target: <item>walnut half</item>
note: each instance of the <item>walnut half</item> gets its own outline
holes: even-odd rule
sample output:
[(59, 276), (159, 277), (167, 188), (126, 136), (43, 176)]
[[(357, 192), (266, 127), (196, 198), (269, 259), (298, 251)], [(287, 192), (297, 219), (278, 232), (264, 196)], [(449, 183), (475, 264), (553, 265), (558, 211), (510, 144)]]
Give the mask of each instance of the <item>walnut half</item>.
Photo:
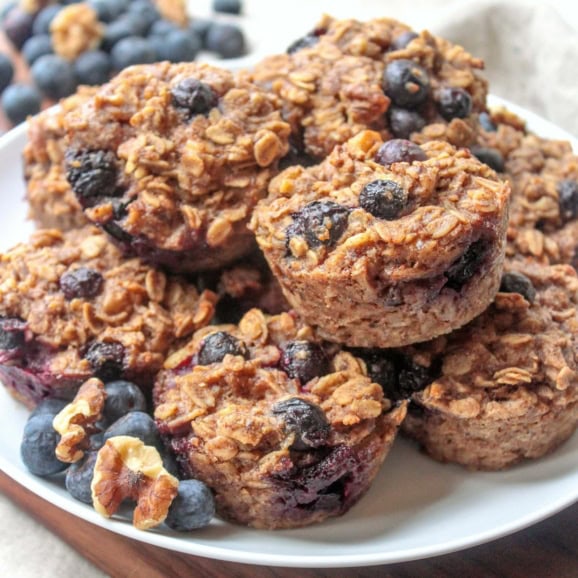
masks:
[(170, 506), (177, 494), (179, 481), (163, 467), (162, 458), (154, 447), (145, 445), (141, 440), (128, 436), (117, 436), (108, 439), (98, 453), (94, 469), (94, 475), (91, 487), (94, 509), (103, 516), (110, 517), (117, 511), (123, 501), (130, 500), (137, 502), (133, 517), (133, 526), (144, 531), (160, 524), (165, 520)]

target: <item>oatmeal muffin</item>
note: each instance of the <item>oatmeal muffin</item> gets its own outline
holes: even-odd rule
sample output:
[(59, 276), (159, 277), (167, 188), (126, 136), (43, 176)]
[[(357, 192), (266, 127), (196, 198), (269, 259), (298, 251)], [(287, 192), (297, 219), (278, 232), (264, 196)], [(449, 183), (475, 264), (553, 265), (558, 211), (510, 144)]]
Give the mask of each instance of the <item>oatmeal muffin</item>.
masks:
[(287, 53), (266, 58), (249, 71), (251, 80), (280, 96), (284, 104), (284, 116), (292, 124), (293, 142), (296, 151), (321, 159), (330, 153), (336, 144), (341, 144), (365, 128), (379, 131), (384, 139), (394, 137), (405, 138), (431, 124), (433, 133), (444, 131), (449, 141), (456, 146), (463, 146), (475, 140), (478, 113), (486, 109), (487, 82), (478, 72), (483, 66), (483, 61), (470, 55), (462, 48), (426, 32), (418, 34), (405, 25), (391, 19), (377, 19), (364, 23), (354, 20), (337, 20), (325, 15), (313, 31), (290, 46)]
[(27, 188), (27, 199), (29, 206), (29, 216), (39, 228), (54, 228), (64, 230), (80, 227), (88, 223), (76, 198), (66, 178), (64, 165), (66, 125), (67, 114), (84, 103), (97, 91), (95, 87), (80, 87), (76, 94), (62, 100), (56, 105), (31, 118), (28, 123), (28, 140), (23, 153), (24, 174)]
[(366, 376), (364, 364), (350, 354), (315, 339), (311, 329), (297, 321), (295, 316), (287, 313), (270, 317), (253, 308), (237, 325), (212, 326), (198, 331), (187, 346), (169, 357), (157, 379), (154, 390), (155, 414), (159, 430), (175, 452), (185, 476), (202, 480), (214, 491), (219, 515), (236, 523), (267, 529), (300, 527), (345, 513), (366, 492), (387, 454), (406, 411), (406, 401), (394, 404), (384, 396), (382, 388)]
[(438, 377), (420, 392), (416, 393), (402, 430), (420, 443), (428, 454), (437, 460), (461, 464), (472, 469), (494, 470), (506, 468), (526, 458), (537, 458), (552, 451), (572, 435), (578, 424), (578, 279), (575, 271), (567, 265), (546, 266), (535, 263), (521, 264), (508, 262), (500, 290), (489, 309), (465, 327), (447, 336), (414, 347), (414, 360), (426, 367), (436, 363), (440, 369)]
[(217, 268), (228, 264), (253, 249), (254, 240), (246, 225), (253, 207), (265, 194), (268, 182), (276, 172), (278, 161), (288, 150), (289, 125), (281, 119), (276, 97), (245, 81), (238, 80), (228, 71), (197, 63), (172, 64), (162, 63), (129, 67), (101, 88), (84, 106), (68, 116), (69, 148), (66, 155), (67, 177), (89, 220), (103, 227), (125, 253), (139, 256), (173, 271), (190, 272)]
[(344, 145), (338, 146), (326, 160), (313, 168), (291, 167), (272, 180), (269, 197), (257, 206), (252, 223), (259, 243), (290, 304), (323, 338), (355, 347), (396, 347), (430, 339), (464, 325), (489, 305), (498, 289), (502, 267), (509, 195), (509, 189), (488, 166), (479, 162), (465, 149), (457, 150), (447, 143), (433, 142), (419, 146), (399, 139), (383, 142), (376, 132), (364, 131)]
[(197, 329), (209, 323), (217, 296), (207, 290), (200, 295), (193, 285), (177, 277), (171, 277), (142, 263), (138, 258), (123, 260), (117, 248), (110, 243), (104, 233), (92, 226), (64, 233), (56, 230), (41, 230), (34, 234), (29, 242), (18, 245), (0, 256), (0, 379), (14, 396), (31, 407), (45, 397), (70, 397), (83, 382), (93, 375), (104, 380), (125, 378), (145, 387), (150, 387), (168, 352)]

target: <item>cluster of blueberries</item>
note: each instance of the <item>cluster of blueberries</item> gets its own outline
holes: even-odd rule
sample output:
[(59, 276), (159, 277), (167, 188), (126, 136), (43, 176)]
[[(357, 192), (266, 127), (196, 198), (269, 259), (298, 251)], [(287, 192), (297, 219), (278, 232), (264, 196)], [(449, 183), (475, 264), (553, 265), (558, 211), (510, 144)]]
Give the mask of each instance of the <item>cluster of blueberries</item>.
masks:
[[(90, 437), (89, 447), (81, 461), (70, 465), (57, 459), (55, 450), (60, 438), (52, 424), (54, 418), (68, 402), (57, 399), (47, 399), (40, 403), (29, 417), (25, 427), (21, 444), (21, 459), (32, 474), (45, 477), (58, 475), (64, 473), (66, 489), (74, 499), (92, 505), (91, 485), (98, 451), (108, 439), (117, 436), (131, 436), (139, 439), (146, 445), (155, 447), (162, 457), (164, 466), (171, 474), (177, 476), (177, 466), (171, 455), (166, 451), (153, 419), (146, 411), (147, 405), (144, 395), (138, 387), (130, 382), (119, 380), (105, 384), (106, 400), (101, 421), (97, 425), (97, 432)], [(203, 482), (193, 479), (180, 481), (177, 496), (171, 505), (165, 524), (175, 531), (189, 531), (207, 526), (215, 514), (215, 505), (211, 491)]]
[[(115, 73), (131, 65), (150, 63), (166, 60), (173, 62), (192, 62), (201, 50), (212, 52), (225, 59), (240, 57), (246, 53), (246, 41), (242, 29), (234, 23), (195, 18), (185, 27), (180, 27), (173, 22), (163, 19), (151, 0), (86, 0), (87, 4), (95, 10), (101, 23), (106, 27), (99, 48), (81, 53), (73, 62), (55, 54), (49, 27), (62, 8), (79, 0), (61, 0), (56, 4), (50, 5), (34, 14), (25, 11), (15, 2), (8, 3), (0, 15), (3, 31), (15, 48), (20, 51), (30, 68), (33, 85), (11, 84), (15, 72), (8, 56), (0, 53), (0, 88), (2, 108), (10, 121), (15, 125), (40, 111), (42, 97), (56, 101), (73, 93), (79, 84), (96, 85), (104, 83)], [(213, 11), (239, 15), (242, 9), (241, 0), (213, 0)]]

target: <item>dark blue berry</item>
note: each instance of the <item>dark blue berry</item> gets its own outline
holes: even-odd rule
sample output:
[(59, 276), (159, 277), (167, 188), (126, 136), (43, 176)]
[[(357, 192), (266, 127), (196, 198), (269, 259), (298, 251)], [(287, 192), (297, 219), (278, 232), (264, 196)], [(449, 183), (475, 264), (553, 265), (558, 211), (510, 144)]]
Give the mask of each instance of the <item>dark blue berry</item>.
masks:
[(442, 117), (447, 121), (449, 121), (455, 118), (465, 118), (470, 114), (472, 107), (472, 100), (470, 94), (466, 91), (464, 89), (452, 87), (446, 87), (440, 91), (438, 99), (438, 109)]
[(160, 14), (154, 5), (148, 0), (133, 0), (129, 5), (127, 15), (134, 17), (140, 21), (140, 23), (136, 25), (140, 26), (140, 34), (145, 35), (147, 34), (154, 23), (161, 18)]
[(221, 57), (225, 59), (236, 58), (242, 56), (246, 53), (246, 43), (244, 33), (238, 26), (232, 24), (220, 23), (216, 22), (211, 24), (206, 36), (205, 42), (205, 46), (208, 51), (214, 52)]
[(18, 318), (8, 317), (0, 317), (0, 350), (13, 350), (22, 347), (25, 343), (25, 335), (26, 323)]
[(70, 495), (76, 499), (87, 504), (92, 504), (92, 496), (91, 485), (94, 475), (94, 468), (98, 455), (98, 451), (90, 451), (85, 453), (84, 457), (78, 462), (71, 465), (66, 472), (65, 483), (66, 488)]
[(22, 9), (20, 6), (16, 5), (6, 13), (2, 22), (2, 27), (7, 38), (17, 50), (20, 50), (24, 44), (31, 36), (34, 19), (34, 15)]
[(513, 293), (518, 293), (524, 297), (529, 303), (533, 303), (536, 296), (536, 290), (531, 280), (523, 274), (515, 272), (508, 272), (503, 274), (499, 290), (500, 292)]
[(106, 27), (101, 44), (103, 50), (110, 52), (115, 45), (123, 39), (134, 36), (138, 36), (134, 22), (130, 19), (124, 16), (114, 21)]
[(93, 342), (86, 351), (84, 358), (88, 361), (95, 376), (105, 381), (113, 380), (118, 378), (122, 375), (124, 367), (124, 347), (119, 342)]
[(242, 6), (241, 0), (212, 0), (212, 7), (215, 12), (225, 13), (237, 15), (241, 14)]
[(2, 94), (1, 99), (2, 107), (6, 116), (10, 121), (14, 125), (24, 122), (28, 116), (32, 116), (40, 112), (42, 98), (39, 92), (35, 87), (27, 85), (15, 84), (6, 88)]
[(124, 2), (117, 0), (88, 0), (88, 5), (94, 9), (97, 14), (99, 20), (104, 23), (110, 23), (116, 19), (125, 11), (129, 4), (129, 2)]
[(497, 128), (489, 113), (483, 112), (479, 116), (479, 121), (481, 126), (485, 131), (490, 132), (496, 132)]
[(34, 35), (41, 35), (50, 34), (50, 26), (54, 18), (61, 10), (63, 6), (55, 5), (49, 5), (41, 10), (37, 15), (34, 21), (33, 28), (32, 30)]
[(406, 31), (397, 36), (392, 42), (390, 48), (392, 50), (399, 50), (404, 48), (414, 39), (418, 37), (418, 34), (413, 31)]
[(105, 385), (106, 397), (105, 405), (103, 411), (103, 417), (111, 424), (115, 422), (128, 413), (134, 411), (146, 412), (147, 406), (145, 397), (139, 387), (133, 383), (123, 380), (111, 381)]
[(66, 177), (71, 187), (83, 207), (91, 206), (104, 197), (115, 196), (117, 189), (116, 185), (118, 173), (116, 158), (113, 152), (101, 150), (91, 151), (69, 151), (65, 155)]
[(180, 481), (177, 495), (171, 504), (165, 522), (168, 527), (176, 531), (187, 532), (207, 526), (215, 515), (215, 504), (213, 496), (209, 488), (201, 481), (191, 479)]
[(88, 449), (91, 451), (98, 451), (104, 444), (104, 429), (106, 426), (106, 422), (102, 421), (98, 421), (96, 426), (100, 431), (91, 435), (89, 438), (89, 445)]
[(120, 40), (112, 49), (111, 54), (113, 68), (119, 71), (125, 68), (133, 65), (151, 63), (155, 62), (156, 58), (155, 51), (147, 39), (134, 36)]
[(34, 416), (47, 414), (53, 417), (61, 411), (69, 402), (65, 400), (54, 398), (46, 398), (39, 403), (32, 412), (29, 417), (29, 419), (33, 418)]
[(306, 48), (310, 48), (318, 43), (320, 36), (326, 33), (326, 30), (322, 28), (316, 28), (304, 36), (294, 41), (286, 50), (287, 54), (292, 54)]
[(189, 62), (194, 60), (202, 47), (202, 43), (199, 37), (189, 30), (183, 30), (177, 29), (165, 35), (162, 39), (162, 43), (159, 44), (156, 51), (157, 55), (160, 60), (166, 60), (174, 63), (181, 62)]
[(316, 405), (300, 398), (292, 398), (278, 402), (274, 405), (272, 409), (273, 414), (279, 417), (283, 420), (286, 430), (294, 434), (294, 440), (290, 448), (296, 450), (305, 450), (322, 446), (326, 443), (330, 432), (330, 426), (323, 411)]
[(418, 132), (423, 129), (426, 123), (425, 119), (416, 111), (395, 107), (391, 107), (388, 112), (389, 123), (391, 131), (396, 138), (404, 139), (408, 139), (413, 132)]
[(12, 81), (14, 74), (14, 68), (11, 59), (6, 55), (0, 52), (0, 92), (1, 94)]
[(85, 267), (81, 267), (65, 273), (60, 277), (59, 285), (66, 299), (71, 300), (77, 298), (88, 300), (96, 296), (101, 292), (104, 281), (102, 274), (99, 272)]
[(452, 265), (446, 272), (447, 281), (445, 286), (459, 292), (464, 284), (475, 275), (482, 263), (487, 253), (487, 245), (483, 240), (479, 240), (472, 243), (468, 248)]
[(38, 58), (31, 68), (31, 75), (36, 85), (43, 95), (48, 98), (54, 100), (58, 100), (72, 94), (76, 89), (78, 84), (75, 76), (73, 64), (67, 60), (55, 54), (47, 54)]
[(39, 476), (48, 476), (65, 470), (69, 465), (56, 459), (55, 450), (60, 440), (60, 436), (53, 428), (52, 423), (54, 415), (46, 413), (29, 418), (25, 426), (20, 449), (21, 453), (21, 459), (30, 472)]
[(280, 365), (281, 369), (287, 373), (292, 379), (298, 379), (301, 385), (303, 386), (316, 377), (321, 377), (329, 372), (329, 361), (322, 347), (316, 343), (296, 340), (288, 342), (282, 347)]
[(369, 213), (378, 218), (388, 220), (393, 220), (399, 218), (406, 206), (408, 198), (405, 190), (395, 181), (383, 179), (379, 179), (366, 184), (359, 195), (359, 203), (362, 208)]
[(411, 141), (404, 139), (392, 139), (381, 145), (374, 157), (376, 162), (384, 166), (388, 166), (394, 163), (401, 162), (405, 162), (410, 163), (416, 161), (423, 161), (427, 160), (427, 156), (421, 147)]
[(226, 355), (241, 356), (246, 358), (247, 352), (245, 344), (229, 333), (223, 331), (219, 331), (206, 336), (201, 343), (197, 356), (197, 363), (204, 366), (216, 363), (220, 363)]
[(205, 47), (207, 34), (209, 29), (213, 23), (211, 20), (199, 18), (195, 18), (191, 20), (189, 25), (189, 29), (200, 37), (203, 47)]
[(97, 50), (85, 52), (74, 61), (74, 70), (79, 84), (90, 85), (99, 85), (107, 82), (110, 77), (112, 68), (111, 61), (109, 55), (103, 51)]
[(138, 438), (146, 445), (155, 447), (158, 450), (164, 452), (164, 448), (153, 418), (149, 414), (142, 411), (133, 411), (127, 413), (109, 426), (104, 433), (104, 441), (117, 436), (128, 436)]
[(1, 7), (0, 10), (0, 22), (3, 22), (4, 19), (14, 7), (18, 5), (19, 2), (17, 0), (13, 0), (9, 2), (8, 2)]
[(391, 99), (395, 105), (404, 108), (413, 108), (424, 102), (428, 95), (429, 91), (429, 78), (427, 72), (419, 65), (412, 60), (404, 59), (391, 61), (385, 69), (383, 79), (383, 85), (384, 91)]
[(559, 182), (557, 187), (560, 216), (563, 223), (568, 222), (578, 217), (578, 181), (569, 179), (567, 179)]
[(315, 201), (305, 206), (297, 213), (293, 214), (293, 224), (288, 227), (286, 234), (288, 241), (291, 237), (298, 236), (303, 236), (307, 242), (309, 246), (313, 248), (323, 246), (330, 248), (334, 246), (347, 228), (350, 209), (332, 201)]
[(172, 104), (179, 109), (186, 112), (188, 118), (201, 114), (206, 115), (218, 103), (218, 98), (216, 94), (210, 86), (192, 77), (183, 80), (171, 89), (172, 99)]
[(182, 30), (173, 22), (164, 19), (160, 19), (155, 22), (154, 23), (149, 31), (149, 36), (165, 36), (171, 32), (178, 30)]
[(497, 172), (503, 172), (505, 167), (504, 159), (500, 151), (492, 147), (472, 146), (470, 150), (476, 158)]
[(23, 47), (21, 52), (28, 65), (32, 65), (38, 58), (44, 55), (53, 53), (52, 41), (50, 36), (46, 34), (41, 35), (36, 35), (27, 40)]

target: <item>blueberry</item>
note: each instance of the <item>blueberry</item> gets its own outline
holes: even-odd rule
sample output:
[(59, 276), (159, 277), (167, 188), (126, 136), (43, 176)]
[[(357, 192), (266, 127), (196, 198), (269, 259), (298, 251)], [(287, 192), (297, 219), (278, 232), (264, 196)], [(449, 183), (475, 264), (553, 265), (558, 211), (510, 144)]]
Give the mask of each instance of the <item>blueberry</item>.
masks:
[(202, 43), (198, 35), (196, 35), (191, 31), (177, 29), (167, 34), (162, 39), (162, 43), (158, 44), (157, 55), (160, 60), (167, 60), (174, 63), (181, 62), (189, 62), (194, 60), (202, 47)]
[(50, 25), (57, 14), (62, 10), (62, 6), (58, 5), (49, 5), (38, 12), (38, 13), (34, 21), (32, 31), (34, 35), (50, 35)]
[(126, 414), (107, 428), (104, 433), (104, 440), (105, 442), (112, 437), (121, 436), (130, 436), (140, 439), (145, 445), (152, 446), (164, 452), (164, 448), (153, 418), (148, 414), (142, 411), (133, 411)]
[(123, 371), (124, 365), (124, 347), (119, 342), (100, 342), (96, 341), (91, 344), (83, 357), (88, 361), (95, 376), (105, 381), (113, 380), (119, 378)]
[(237, 356), (246, 357), (247, 353), (245, 344), (229, 333), (222, 331), (218, 331), (207, 336), (201, 343), (197, 356), (197, 363), (204, 366), (221, 362), (227, 354)]
[(102, 274), (97, 271), (85, 267), (81, 267), (67, 272), (62, 275), (59, 282), (61, 290), (68, 301), (77, 298), (88, 300), (96, 296), (101, 292), (104, 281)]
[(103, 411), (103, 416), (109, 423), (113, 423), (128, 413), (134, 411), (146, 412), (147, 406), (145, 397), (140, 388), (133, 383), (123, 380), (111, 381), (105, 385), (106, 397), (105, 405)]
[(366, 184), (359, 195), (359, 205), (366, 211), (378, 218), (388, 220), (393, 220), (399, 218), (407, 204), (408, 197), (406, 191), (395, 181), (383, 179), (379, 179)]
[(184, 79), (171, 89), (172, 99), (172, 104), (176, 107), (186, 112), (189, 118), (199, 114), (207, 115), (210, 110), (215, 107), (218, 101), (217, 95), (209, 85), (200, 81), (193, 77), (189, 77)]
[(148, 0), (133, 0), (129, 5), (127, 15), (136, 19), (137, 19), (137, 26), (140, 26), (140, 33), (146, 35), (154, 23), (161, 18), (160, 14), (154, 5)]
[(161, 19), (154, 22), (154, 23), (149, 31), (149, 36), (165, 36), (171, 32), (182, 29), (177, 26), (174, 22), (165, 19)]
[(18, 318), (8, 317), (0, 317), (0, 350), (13, 350), (22, 347), (25, 343), (25, 335), (26, 323)]
[(329, 248), (335, 245), (347, 228), (350, 209), (331, 201), (315, 201), (303, 207), (298, 213), (293, 214), (293, 224), (287, 228), (286, 235), (288, 240), (294, 236), (303, 236), (310, 247), (314, 247), (325, 246)]
[(426, 123), (425, 119), (416, 111), (407, 110), (403, 108), (391, 107), (388, 112), (390, 128), (394, 136), (403, 139), (408, 139), (413, 132), (418, 132), (423, 129)]
[(563, 222), (567, 222), (574, 219), (578, 216), (578, 181), (567, 179), (559, 182), (557, 187), (559, 206), (560, 216)]
[(58, 100), (74, 93), (77, 87), (77, 82), (72, 63), (55, 54), (47, 54), (38, 58), (31, 68), (31, 75), (36, 85), (42, 94), (46, 97), (53, 100)]
[(417, 145), (406, 139), (392, 139), (382, 144), (375, 155), (375, 161), (384, 166), (388, 166), (397, 162), (406, 162), (410, 163), (416, 161), (423, 161), (427, 160), (427, 156), (423, 150)]
[(110, 23), (105, 30), (101, 45), (103, 50), (110, 52), (117, 43), (126, 38), (138, 36), (137, 27), (133, 19), (124, 16)]
[(472, 146), (470, 150), (476, 158), (497, 172), (503, 172), (505, 168), (504, 159), (500, 151), (492, 147)]
[(12, 62), (8, 56), (0, 52), (0, 94), (4, 91), (7, 86), (9, 86), (12, 81), (14, 74), (14, 68)]
[(14, 125), (24, 122), (28, 116), (32, 116), (40, 112), (42, 98), (39, 92), (35, 87), (27, 85), (15, 84), (6, 88), (2, 94), (1, 101), (2, 107), (6, 116), (10, 121)]
[(500, 292), (513, 293), (518, 293), (524, 297), (529, 303), (533, 303), (536, 296), (536, 290), (531, 280), (526, 276), (520, 273), (514, 272), (503, 273), (499, 290)]
[(46, 413), (29, 418), (25, 426), (20, 449), (21, 453), (21, 458), (24, 464), (32, 474), (40, 476), (47, 476), (55, 474), (66, 469), (68, 464), (61, 462), (56, 458), (55, 451), (60, 439), (60, 435), (53, 429), (52, 423), (54, 416), (50, 414)]
[(446, 272), (447, 281), (445, 286), (459, 292), (463, 286), (478, 270), (483, 261), (487, 251), (487, 246), (481, 239), (471, 244), (461, 257), (458, 258)]
[(496, 132), (497, 128), (489, 113), (483, 112), (479, 116), (479, 122), (482, 128), (483, 129), (488, 132)]
[(404, 59), (391, 61), (385, 69), (383, 77), (383, 85), (384, 91), (391, 99), (395, 105), (404, 108), (413, 108), (424, 102), (428, 95), (429, 91), (429, 78), (427, 72), (419, 65), (412, 60)]
[(392, 42), (390, 48), (392, 50), (399, 50), (405, 48), (411, 41), (419, 36), (418, 34), (413, 31), (406, 31), (397, 36)]
[(212, 7), (215, 12), (225, 13), (237, 15), (241, 14), (242, 6), (241, 0), (212, 0)]
[(449, 121), (455, 118), (465, 118), (470, 114), (472, 107), (472, 100), (470, 94), (466, 91), (464, 89), (452, 87), (446, 87), (440, 91), (438, 103), (438, 109), (442, 117), (447, 121)]
[(242, 56), (246, 53), (246, 44), (245, 37), (242, 30), (237, 26), (232, 24), (220, 23), (216, 22), (211, 24), (206, 36), (205, 43), (206, 49), (215, 53), (225, 59), (236, 58)]
[(74, 70), (79, 84), (90, 85), (99, 85), (107, 82), (111, 74), (112, 67), (109, 55), (103, 51), (98, 50), (83, 52), (74, 63)]
[(124, 2), (116, 0), (88, 0), (88, 5), (94, 9), (97, 14), (100, 21), (106, 23), (110, 23), (116, 19), (125, 11), (128, 6), (129, 2)]
[(326, 444), (330, 431), (330, 426), (323, 411), (316, 405), (300, 398), (291, 398), (277, 403), (272, 407), (273, 414), (280, 417), (283, 421), (287, 430), (295, 434), (294, 441), (290, 447), (295, 450), (306, 450), (310, 448), (316, 448)]
[(119, 71), (125, 68), (133, 65), (151, 63), (155, 62), (156, 58), (155, 51), (147, 39), (134, 36), (120, 40), (112, 49), (111, 54), (113, 68)]
[(88, 451), (80, 461), (71, 465), (66, 472), (65, 483), (66, 488), (70, 495), (76, 499), (87, 504), (92, 504), (92, 496), (91, 485), (94, 475), (94, 468), (98, 455), (98, 451)]
[(28, 418), (30, 419), (38, 415), (43, 415), (45, 414), (50, 415), (53, 417), (61, 411), (69, 402), (65, 400), (54, 398), (47, 398), (38, 403), (38, 404), (34, 409)]
[[(88, 450), (97, 452), (104, 444), (104, 431), (101, 430), (96, 433), (92, 434), (89, 438), (89, 445)], [(99, 429), (106, 425), (104, 421), (96, 424)]]
[(118, 173), (116, 158), (113, 152), (101, 150), (89, 151), (76, 151), (68, 150), (65, 156), (66, 176), (72, 189), (83, 207), (89, 207), (99, 201), (102, 197), (115, 196), (117, 190), (116, 185)]
[(326, 30), (322, 28), (316, 28), (304, 36), (294, 41), (286, 50), (286, 54), (292, 54), (301, 50), (305, 48), (309, 48), (317, 44), (321, 35), (326, 34)]
[(46, 34), (33, 36), (22, 46), (22, 55), (28, 64), (31, 65), (40, 57), (44, 55), (53, 53), (52, 40), (50, 36)]
[(5, 3), (0, 9), (0, 22), (3, 22), (4, 18), (8, 15), (11, 10), (18, 5), (19, 2), (16, 0), (12, 0), (12, 1)]
[(191, 479), (189, 480), (183, 480), (179, 482), (178, 492), (169, 509), (165, 522), (168, 527), (176, 531), (190, 531), (207, 526), (215, 514), (215, 504), (213, 496), (209, 488), (201, 481)]
[(31, 36), (34, 19), (34, 15), (22, 9), (20, 6), (16, 5), (6, 13), (2, 22), (2, 27), (7, 38), (17, 50), (20, 50), (24, 44)]
[(205, 46), (207, 34), (209, 29), (213, 23), (211, 20), (199, 18), (195, 18), (190, 21), (189, 28), (192, 32), (196, 34), (200, 37), (203, 47)]
[(322, 347), (318, 344), (306, 341), (290, 341), (283, 346), (280, 364), (281, 369), (287, 373), (292, 379), (298, 379), (301, 385), (303, 386), (315, 377), (321, 377), (329, 372), (329, 361)]

